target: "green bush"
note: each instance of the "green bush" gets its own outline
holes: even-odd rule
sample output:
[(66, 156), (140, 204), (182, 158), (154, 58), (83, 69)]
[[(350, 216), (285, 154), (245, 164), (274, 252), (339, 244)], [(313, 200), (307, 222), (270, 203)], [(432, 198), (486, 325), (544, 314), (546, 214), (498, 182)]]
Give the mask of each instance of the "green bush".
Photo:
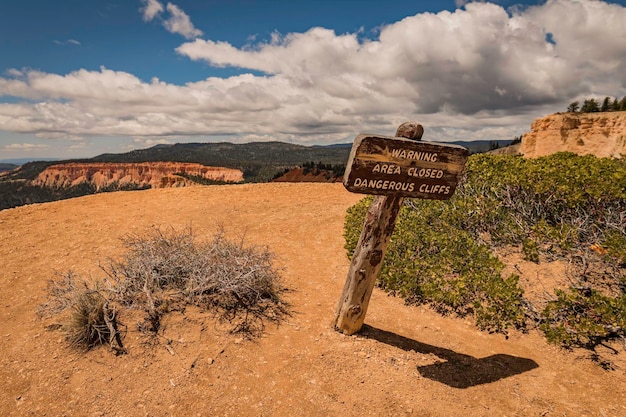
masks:
[[(616, 318), (625, 312), (623, 306), (626, 287), (626, 161), (565, 153), (530, 160), (513, 156), (474, 155), (469, 158), (462, 181), (453, 197), (448, 201), (405, 200), (381, 270), (378, 283), (381, 288), (405, 298), (408, 303), (428, 303), (439, 311), (474, 316), (480, 328), (503, 332), (510, 326), (521, 327), (531, 324), (540, 326), (550, 341), (567, 346), (580, 346), (593, 349), (599, 342), (624, 337), (625, 324)], [(535, 306), (526, 299), (515, 275), (502, 277), (503, 266), (492, 250), (505, 244), (519, 247), (527, 260), (539, 263), (545, 260), (562, 259), (569, 262), (572, 287), (565, 292), (556, 292), (548, 306)], [(350, 256), (356, 245), (371, 198), (367, 198), (349, 209), (344, 230), (347, 250)], [(576, 296), (576, 308), (572, 307), (572, 297), (579, 292), (576, 288), (588, 288), (594, 296)], [(572, 314), (585, 316), (599, 327), (589, 326), (586, 320), (565, 320)]]
[[(517, 284), (518, 276), (512, 275), (503, 280), (501, 275), (504, 265), (490, 252), (489, 247), (464, 230), (450, 225), (442, 215), (446, 205), (439, 202), (414, 201), (401, 210), (395, 231), (391, 239), (378, 282), (379, 286), (387, 291), (402, 296), (407, 302), (415, 304), (429, 303), (442, 313), (453, 312), (462, 316), (474, 314), (481, 329), (501, 332), (510, 326), (521, 327), (525, 316), (521, 308), (522, 291)], [(363, 222), (363, 215), (371, 199), (367, 198), (349, 210), (346, 226), (346, 248), (351, 254), (356, 246)]]
[(596, 290), (571, 288), (567, 290), (556, 290), (557, 299), (549, 303), (543, 313), (546, 320), (540, 326), (549, 341), (568, 347), (579, 346), (593, 349), (598, 345), (615, 338), (621, 338), (625, 337), (626, 321), (626, 294), (616, 297), (605, 296)]

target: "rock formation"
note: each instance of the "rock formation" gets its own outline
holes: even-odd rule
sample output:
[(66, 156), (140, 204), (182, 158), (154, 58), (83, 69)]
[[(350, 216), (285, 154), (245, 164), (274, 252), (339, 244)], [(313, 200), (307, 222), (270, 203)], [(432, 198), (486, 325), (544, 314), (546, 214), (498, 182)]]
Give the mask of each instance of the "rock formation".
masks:
[(78, 185), (82, 183), (91, 183), (99, 190), (109, 187), (121, 187), (129, 185), (134, 185), (138, 187), (146, 187), (159, 188), (188, 186), (198, 184), (184, 176), (207, 180), (236, 183), (243, 181), (243, 174), (241, 170), (218, 167), (210, 167), (195, 163), (157, 162), (147, 162), (143, 163), (66, 163), (53, 165), (43, 170), (31, 184), (57, 188), (64, 188)]
[(580, 155), (591, 154), (600, 157), (614, 157), (619, 158), (626, 153), (626, 111), (619, 112), (579, 113), (559, 113), (540, 118), (533, 122), (529, 133), (525, 134), (522, 140), (520, 152), (526, 157), (534, 158), (562, 151), (573, 152)]

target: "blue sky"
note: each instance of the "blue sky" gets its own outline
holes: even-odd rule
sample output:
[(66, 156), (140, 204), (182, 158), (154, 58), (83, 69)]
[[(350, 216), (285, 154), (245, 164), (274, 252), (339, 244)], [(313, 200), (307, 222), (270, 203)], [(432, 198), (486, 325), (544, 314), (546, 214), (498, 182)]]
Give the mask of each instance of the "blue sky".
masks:
[(526, 132), (535, 118), (561, 110), (577, 98), (626, 96), (626, 1), (569, 0), (468, 2), (463, 0), (437, 1), (341, 1), (337, 0), (299, 1), (85, 0), (7, 0), (0, 2), (0, 160), (15, 158), (75, 158), (148, 147), (159, 143), (276, 140), (306, 144), (348, 143), (360, 132), (391, 134), (402, 120), (417, 120), (425, 126), (425, 140), (511, 139)]

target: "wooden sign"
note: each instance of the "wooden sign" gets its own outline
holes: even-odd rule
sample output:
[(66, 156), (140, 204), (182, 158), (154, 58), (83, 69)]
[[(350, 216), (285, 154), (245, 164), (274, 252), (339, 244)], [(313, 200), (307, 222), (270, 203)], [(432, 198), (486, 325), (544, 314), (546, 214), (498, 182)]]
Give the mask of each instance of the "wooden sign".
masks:
[(419, 141), (402, 138), (361, 134), (355, 138), (344, 178), (344, 185), (349, 191), (357, 193), (443, 200), (452, 197), (468, 156), (468, 150), (462, 146)]
[(335, 312), (334, 325), (336, 330), (349, 335), (358, 332), (362, 327), (374, 286), (404, 198), (447, 199), (453, 195), (468, 155), (467, 149), (459, 146), (420, 141), (424, 130), (420, 123), (406, 122), (399, 126), (395, 137), (389, 137), (361, 134), (355, 139), (344, 178), (344, 186), (351, 192), (377, 194), (367, 212), (363, 228), (353, 256), (343, 290)]

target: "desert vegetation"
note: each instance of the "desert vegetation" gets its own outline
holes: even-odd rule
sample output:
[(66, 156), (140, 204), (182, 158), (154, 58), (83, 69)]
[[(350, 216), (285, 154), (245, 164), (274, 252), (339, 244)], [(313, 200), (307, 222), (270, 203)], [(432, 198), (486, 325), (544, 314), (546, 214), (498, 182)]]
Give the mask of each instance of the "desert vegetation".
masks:
[(85, 349), (107, 344), (118, 353), (124, 352), (121, 312), (132, 310), (142, 312), (143, 318), (135, 324), (137, 329), (148, 336), (158, 336), (162, 319), (167, 313), (195, 306), (209, 313), (221, 322), (227, 322), (232, 332), (251, 338), (261, 335), (267, 322), (278, 322), (289, 312), (281, 296), (283, 290), (278, 272), (273, 266), (271, 253), (265, 248), (247, 247), (242, 240), (238, 242), (227, 239), (222, 229), (209, 242), (197, 242), (191, 228), (180, 231), (156, 228), (144, 235), (130, 235), (122, 238), (127, 251), (121, 260), (110, 260), (102, 269), (104, 276), (98, 279), (85, 279), (73, 271), (62, 273), (48, 283), (48, 301), (39, 307), (41, 317), (59, 317), (59, 327), (64, 331), (71, 345)]
[[(626, 161), (565, 153), (534, 159), (509, 156), (473, 155), (468, 161), (462, 182), (454, 196), (448, 201), (405, 200), (377, 283), (385, 290), (402, 297), (410, 304), (429, 304), (440, 312), (474, 317), (478, 326), (488, 331), (505, 332), (508, 328), (539, 329), (549, 341), (567, 348), (580, 347), (595, 353), (599, 345), (619, 347), (618, 341), (626, 343)], [(527, 261), (538, 263), (561, 261), (567, 264), (567, 287), (545, 292), (539, 300), (526, 297), (518, 274), (503, 275), (505, 266), (496, 253), (503, 248), (519, 251)], [(349, 209), (345, 225), (346, 248), (350, 257), (355, 248), (369, 203), (369, 197)]]

